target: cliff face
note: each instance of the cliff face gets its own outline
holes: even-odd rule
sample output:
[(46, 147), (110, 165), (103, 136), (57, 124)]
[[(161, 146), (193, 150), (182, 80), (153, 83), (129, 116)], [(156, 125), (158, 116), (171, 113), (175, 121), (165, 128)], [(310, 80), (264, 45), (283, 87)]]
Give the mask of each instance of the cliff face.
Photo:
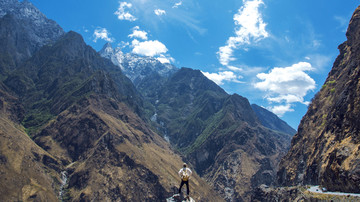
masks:
[(289, 153), (282, 159), (278, 175), (279, 183), (283, 185), (310, 184), (319, 184), (330, 190), (348, 192), (360, 192), (360, 103), (360, 6), (355, 11), (351, 19), (346, 35), (348, 40), (339, 46), (340, 53), (335, 62), (321, 90), (315, 97), (310, 105), (307, 113), (302, 120), (299, 126), (298, 133), (294, 136)]

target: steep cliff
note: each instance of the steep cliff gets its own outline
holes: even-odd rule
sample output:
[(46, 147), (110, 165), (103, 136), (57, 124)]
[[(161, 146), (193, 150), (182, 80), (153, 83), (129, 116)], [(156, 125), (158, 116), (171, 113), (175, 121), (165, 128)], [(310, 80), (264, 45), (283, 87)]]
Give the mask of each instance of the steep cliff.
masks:
[(319, 184), (330, 190), (348, 192), (360, 192), (360, 116), (360, 10), (360, 6), (355, 11), (351, 19), (346, 35), (348, 40), (339, 46), (340, 54), (336, 59), (325, 83), (320, 91), (313, 99), (306, 114), (303, 118), (299, 126), (298, 133), (294, 136), (289, 153), (282, 159), (278, 175), (280, 185), (312, 184)]

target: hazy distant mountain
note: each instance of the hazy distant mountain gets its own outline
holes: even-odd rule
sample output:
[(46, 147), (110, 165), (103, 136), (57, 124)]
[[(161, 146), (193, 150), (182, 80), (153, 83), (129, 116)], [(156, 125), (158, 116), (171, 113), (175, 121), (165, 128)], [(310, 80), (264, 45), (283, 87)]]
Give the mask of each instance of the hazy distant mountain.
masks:
[(278, 116), (271, 112), (255, 104), (252, 104), (251, 106), (260, 121), (265, 127), (278, 131), (288, 134), (293, 135), (296, 133), (296, 130), (294, 129), (290, 126), (284, 121), (279, 118)]

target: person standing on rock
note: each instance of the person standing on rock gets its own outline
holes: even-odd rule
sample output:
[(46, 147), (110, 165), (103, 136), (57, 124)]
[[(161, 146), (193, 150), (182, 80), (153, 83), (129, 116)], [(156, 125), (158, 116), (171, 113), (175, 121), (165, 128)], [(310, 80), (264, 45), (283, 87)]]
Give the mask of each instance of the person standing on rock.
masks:
[(181, 178), (181, 183), (179, 189), (179, 194), (181, 194), (181, 190), (183, 185), (186, 184), (187, 190), (187, 195), (188, 197), (190, 192), (189, 187), (189, 181), (191, 174), (192, 176), (192, 172), (188, 167), (187, 169), (187, 165), (185, 162), (183, 165), (183, 168), (180, 169), (178, 173)]

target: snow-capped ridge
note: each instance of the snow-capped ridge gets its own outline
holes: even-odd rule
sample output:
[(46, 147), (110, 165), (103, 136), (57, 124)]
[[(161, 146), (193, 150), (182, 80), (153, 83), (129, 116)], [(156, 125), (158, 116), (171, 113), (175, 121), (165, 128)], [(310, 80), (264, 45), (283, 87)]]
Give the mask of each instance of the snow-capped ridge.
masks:
[(145, 56), (141, 56), (136, 54), (130, 53), (123, 53), (120, 47), (113, 48), (110, 43), (106, 43), (102, 49), (98, 52), (102, 55), (101, 56), (109, 59), (116, 65), (120, 67), (127, 77), (134, 82), (136, 80), (138, 81), (143, 79), (147, 76), (155, 72), (159, 74), (159, 75), (163, 77), (167, 77), (178, 70), (178, 68), (171, 64), (167, 63), (163, 64), (157, 59), (153, 57)]

